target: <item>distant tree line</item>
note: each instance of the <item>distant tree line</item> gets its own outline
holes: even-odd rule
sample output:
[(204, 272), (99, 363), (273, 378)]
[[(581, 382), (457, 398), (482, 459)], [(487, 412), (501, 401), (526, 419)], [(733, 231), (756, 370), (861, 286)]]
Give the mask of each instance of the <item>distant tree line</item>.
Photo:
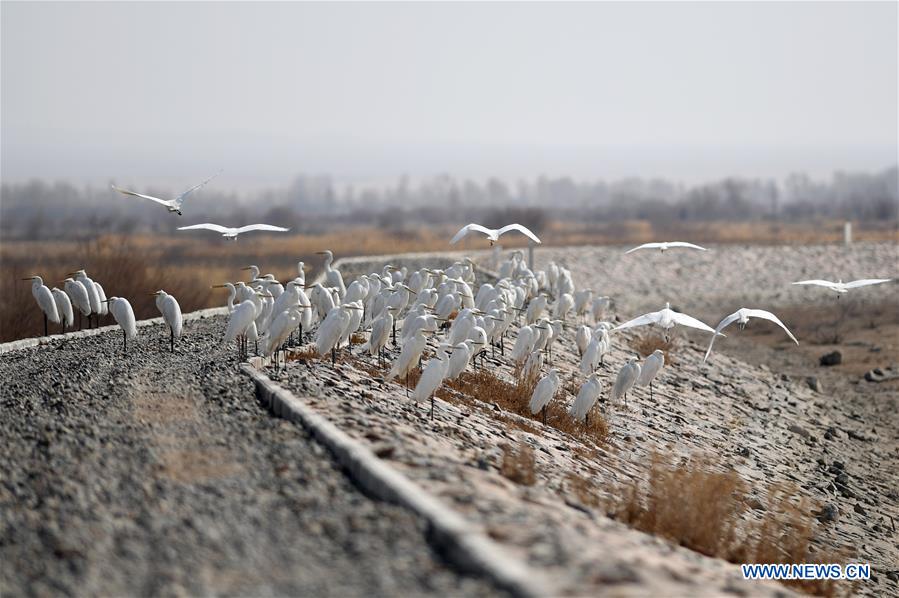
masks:
[[(304, 233), (323, 232), (334, 227), (361, 223), (398, 231), (421, 225), (476, 221), (492, 227), (516, 220), (538, 231), (550, 220), (583, 222), (637, 220), (668, 222), (780, 220), (795, 221), (813, 218), (850, 219), (860, 221), (896, 221), (899, 211), (899, 170), (895, 167), (876, 173), (837, 173), (829, 181), (816, 181), (803, 174), (792, 174), (783, 180), (730, 178), (706, 184), (688, 186), (660, 179), (631, 178), (615, 181), (579, 182), (567, 177), (555, 178), (542, 177), (512, 184), (494, 178), (479, 182), (442, 175), (413, 184), (404, 176), (394, 184), (377, 188), (338, 185), (328, 176), (298, 176), (289, 187), (246, 194), (223, 193), (211, 185), (189, 199), (187, 215), (177, 220), (183, 224), (210, 221), (231, 225), (260, 222), (276, 223)], [(167, 234), (173, 232), (172, 216), (151, 202), (121, 195), (107, 188), (79, 187), (63, 182), (34, 181), (22, 184), (3, 184), (0, 188), (0, 232), (4, 239), (25, 239), (90, 237), (100, 233), (146, 231)], [(145, 192), (164, 197), (173, 196), (171, 190), (150, 188)]]

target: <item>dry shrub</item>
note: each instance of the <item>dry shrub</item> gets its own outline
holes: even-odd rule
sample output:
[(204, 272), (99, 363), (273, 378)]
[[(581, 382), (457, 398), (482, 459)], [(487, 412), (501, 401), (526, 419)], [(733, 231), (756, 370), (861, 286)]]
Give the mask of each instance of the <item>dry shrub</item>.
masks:
[(672, 338), (666, 342), (663, 337), (653, 334), (638, 336), (632, 340), (630, 345), (640, 356), (644, 358), (650, 355), (656, 350), (662, 350), (664, 355), (665, 362), (666, 366), (671, 364), (670, 352), (673, 348), (675, 340)]
[[(747, 505), (747, 485), (735, 471), (717, 471), (711, 458), (700, 458), (681, 466), (675, 466), (654, 453), (647, 483), (632, 481), (605, 503), (609, 515), (641, 531), (660, 536), (705, 555), (722, 558), (735, 563), (788, 563), (845, 562), (845, 553), (831, 550), (811, 550), (815, 523), (805, 500), (797, 506), (789, 497), (797, 492), (775, 487), (771, 492), (769, 507), (763, 520), (758, 522)], [(808, 593), (830, 596), (835, 592), (834, 582), (825, 580), (784, 580), (786, 584)]]
[(570, 472), (565, 475), (565, 485), (569, 493), (573, 494), (582, 505), (590, 507), (599, 507), (601, 504), (596, 488), (592, 483), (583, 477)]
[[(530, 398), (540, 375), (526, 376), (521, 367), (514, 370), (514, 382), (507, 382), (488, 369), (480, 369), (470, 373), (463, 373), (458, 380), (445, 382), (446, 387), (488, 404), (494, 404), (502, 409), (531, 420), (542, 421), (542, 413), (531, 414), (529, 407)], [(603, 443), (607, 440), (609, 431), (607, 423), (598, 410), (594, 409), (587, 424), (577, 421), (569, 415), (563, 400), (564, 392), (561, 396), (557, 396), (548, 404), (546, 414), (546, 424), (580, 439)], [(531, 433), (539, 433), (539, 428), (530, 426)]]
[(360, 333), (353, 333), (350, 337), (349, 341), (351, 346), (354, 345), (361, 345), (365, 343), (367, 339), (364, 334)]
[(520, 443), (517, 446), (507, 445), (502, 446), (503, 456), (500, 471), (501, 475), (514, 482), (521, 485), (532, 486), (536, 481), (536, 459), (532, 448), (524, 443)]
[[(314, 345), (308, 345), (304, 347), (295, 348), (288, 352), (286, 359), (289, 361), (301, 361), (318, 360), (323, 358), (318, 354)], [(331, 359), (329, 355), (327, 359)]]

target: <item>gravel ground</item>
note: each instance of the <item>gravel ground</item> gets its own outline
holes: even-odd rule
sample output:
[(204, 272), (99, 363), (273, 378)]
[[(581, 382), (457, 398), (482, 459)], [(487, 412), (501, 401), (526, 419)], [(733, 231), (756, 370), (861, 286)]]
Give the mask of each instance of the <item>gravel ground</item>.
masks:
[(165, 351), (167, 335), (160, 325), (142, 329), (128, 356), (122, 358), (119, 334), (105, 334), (0, 356), (0, 377), (4, 382), (0, 428), (0, 595), (75, 595), (220, 594), (348, 596), (409, 594), (494, 595), (497, 590), (482, 580), (461, 576), (441, 563), (424, 540), (424, 523), (400, 507), (368, 499), (351, 484), (325, 451), (300, 428), (267, 415), (253, 399), (252, 383), (236, 371), (235, 362), (217, 343), (224, 329), (224, 318), (189, 322), (175, 356)]

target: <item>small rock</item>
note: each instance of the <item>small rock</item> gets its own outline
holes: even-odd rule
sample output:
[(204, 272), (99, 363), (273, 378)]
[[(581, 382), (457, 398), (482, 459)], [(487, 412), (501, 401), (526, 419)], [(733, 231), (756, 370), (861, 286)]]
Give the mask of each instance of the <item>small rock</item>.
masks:
[(796, 434), (806, 438), (810, 436), (809, 432), (802, 427), (797, 424), (793, 424), (787, 429)]
[(838, 512), (835, 506), (828, 504), (821, 509), (821, 511), (815, 514), (816, 517), (820, 522), (825, 523), (835, 521), (837, 518)]
[(821, 356), (819, 361), (821, 366), (831, 366), (840, 364), (842, 360), (842, 356), (840, 351), (834, 351)]
[(860, 503), (856, 503), (854, 506), (854, 511), (859, 514), (863, 516), (867, 516), (866, 512), (863, 508)]
[(754, 496), (750, 496), (746, 501), (746, 505), (750, 508), (756, 510), (763, 511), (767, 509), (765, 507), (762, 503), (758, 497)]
[(819, 393), (823, 392), (823, 388), (821, 382), (818, 377), (814, 376), (809, 376), (806, 380), (807, 385), (814, 391)]

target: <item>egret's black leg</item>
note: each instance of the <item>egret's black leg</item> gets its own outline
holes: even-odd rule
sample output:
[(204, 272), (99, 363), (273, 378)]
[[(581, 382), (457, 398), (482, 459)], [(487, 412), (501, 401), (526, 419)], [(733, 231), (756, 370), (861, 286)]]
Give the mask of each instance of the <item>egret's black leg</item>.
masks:
[(125, 331), (123, 330), (123, 351), (126, 356), (127, 354), (127, 335)]
[(542, 410), (542, 415), (543, 425), (546, 425), (546, 406), (544, 406)]
[(170, 350), (173, 354), (174, 350), (174, 335), (173, 328), (170, 328)]
[(431, 404), (430, 415), (430, 419), (433, 420), (434, 418), (434, 396), (432, 395), (430, 399)]
[(650, 385), (651, 401), (655, 400), (653, 398), (653, 387), (652, 382), (650, 382)]
[(48, 336), (48, 318), (46, 314), (44, 314), (44, 336)]
[(335, 365), (336, 363), (336, 347), (332, 347), (331, 351), (332, 361), (332, 365)]

